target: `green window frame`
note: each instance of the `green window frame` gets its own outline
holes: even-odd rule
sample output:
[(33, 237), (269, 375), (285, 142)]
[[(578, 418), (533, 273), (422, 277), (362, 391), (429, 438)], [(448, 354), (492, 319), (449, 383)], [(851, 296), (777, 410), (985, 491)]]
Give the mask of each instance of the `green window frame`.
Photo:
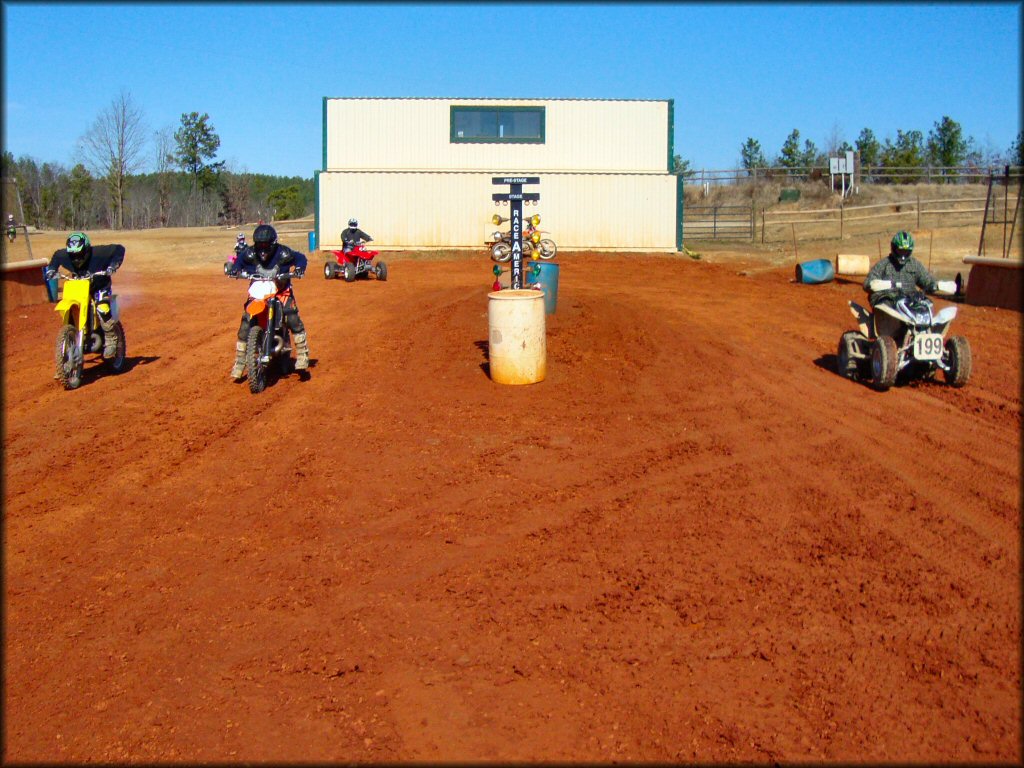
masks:
[(519, 107), (497, 106), (454, 106), (450, 106), (450, 143), (524, 143), (541, 144), (545, 143), (545, 106)]

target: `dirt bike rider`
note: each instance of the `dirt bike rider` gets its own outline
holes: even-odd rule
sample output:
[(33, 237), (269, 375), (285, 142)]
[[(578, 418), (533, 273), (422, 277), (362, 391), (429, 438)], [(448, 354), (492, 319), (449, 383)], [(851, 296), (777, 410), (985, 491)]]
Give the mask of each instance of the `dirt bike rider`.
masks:
[(354, 247), (362, 242), (370, 242), (374, 239), (364, 232), (359, 228), (357, 219), (351, 218), (348, 223), (348, 227), (341, 232), (341, 236), (343, 245), (343, 252), (347, 253), (351, 252)]
[(12, 213), (7, 216), (6, 233), (9, 241), (13, 242), (16, 237), (16, 224)]
[[(55, 251), (46, 269), (45, 275), (48, 280), (56, 277), (58, 269), (62, 267), (78, 279), (90, 273), (90, 289), (95, 302), (99, 305), (102, 296), (110, 294), (112, 287), (111, 275), (122, 265), (125, 255), (124, 245), (116, 244), (92, 246), (88, 235), (83, 232), (74, 232), (67, 238), (66, 247)], [(104, 340), (103, 358), (113, 358), (117, 352), (117, 336), (112, 332), (115, 321), (108, 310), (97, 309)]]
[(234, 251), (236, 259), (240, 256), (242, 252), (248, 248), (245, 237), (244, 233), (239, 232), (236, 238), (236, 244), (234, 247)]
[[(253, 245), (244, 249), (239, 255), (228, 275), (234, 275), (242, 273), (256, 275), (265, 279), (275, 279), (284, 297), (284, 320), (293, 335), (297, 357), (295, 364), (296, 370), (307, 370), (309, 366), (309, 352), (306, 333), (300, 317), (288, 275), (293, 267), (300, 275), (308, 265), (306, 256), (279, 243), (276, 231), (270, 224), (259, 224), (253, 232)], [(236, 357), (230, 374), (233, 380), (241, 380), (244, 374), (246, 348), (252, 317), (243, 309), (236, 345)], [(247, 297), (246, 308), (253, 299)]]
[[(869, 293), (869, 301), (872, 307), (883, 301), (893, 305), (900, 296), (920, 288), (926, 293), (933, 294), (937, 292), (953, 294), (956, 290), (955, 281), (937, 281), (925, 266), (911, 255), (914, 248), (914, 239), (909, 232), (901, 230), (894, 235), (891, 241), (891, 250), (887, 258), (881, 260), (871, 268), (863, 284), (864, 290)], [(875, 312), (876, 324), (886, 323), (890, 318), (883, 313)]]

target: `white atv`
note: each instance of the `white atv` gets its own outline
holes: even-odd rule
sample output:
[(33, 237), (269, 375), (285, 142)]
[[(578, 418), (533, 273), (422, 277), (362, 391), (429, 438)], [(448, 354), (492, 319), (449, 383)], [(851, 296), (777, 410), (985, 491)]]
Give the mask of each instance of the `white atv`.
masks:
[[(921, 291), (899, 294), (893, 303), (882, 301), (876, 305), (874, 314), (853, 301), (849, 302), (851, 312), (857, 320), (859, 331), (844, 331), (838, 344), (837, 365), (839, 374), (851, 379), (868, 381), (879, 391), (886, 391), (897, 382), (897, 377), (904, 381), (913, 378), (932, 379), (941, 368), (946, 383), (954, 387), (967, 385), (972, 369), (971, 349), (967, 338), (962, 336), (945, 337), (958, 308), (950, 305), (934, 314), (932, 301)], [(957, 287), (953, 281), (939, 281), (938, 290), (944, 293), (956, 293)], [(891, 281), (872, 281), (872, 291), (891, 288)]]

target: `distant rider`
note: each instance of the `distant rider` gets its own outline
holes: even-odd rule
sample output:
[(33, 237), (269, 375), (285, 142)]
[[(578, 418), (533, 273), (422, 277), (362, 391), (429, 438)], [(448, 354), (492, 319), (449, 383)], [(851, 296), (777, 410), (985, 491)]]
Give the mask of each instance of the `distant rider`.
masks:
[(248, 248), (244, 233), (239, 232), (236, 238), (236, 244), (234, 247), (234, 251), (236, 259)]
[(13, 242), (16, 238), (17, 233), (15, 220), (14, 219), (13, 214), (9, 214), (7, 218), (6, 229), (6, 234), (10, 242)]
[[(951, 294), (956, 293), (956, 285), (954, 281), (937, 281), (923, 264), (912, 256), (915, 241), (909, 232), (901, 230), (894, 235), (891, 241), (891, 251), (887, 258), (881, 260), (871, 268), (863, 284), (864, 290), (869, 293), (869, 302), (873, 308), (880, 302), (892, 304), (901, 296), (913, 292), (919, 288), (930, 295), (939, 292)], [(876, 323), (882, 320), (882, 315), (876, 312)]]
[(370, 242), (374, 239), (364, 232), (359, 228), (357, 219), (353, 218), (348, 221), (348, 227), (341, 232), (343, 248), (343, 252), (347, 253), (351, 252), (353, 248), (363, 242)]
[[(294, 267), (296, 274), (302, 274), (307, 266), (306, 255), (278, 243), (276, 230), (268, 224), (259, 224), (253, 232), (253, 246), (245, 248), (238, 257), (228, 275), (245, 274), (254, 275), (264, 279), (274, 279), (281, 289), (284, 308), (284, 320), (293, 335), (297, 357), (295, 365), (296, 370), (307, 370), (309, 366), (309, 352), (306, 333), (298, 311), (290, 280), (287, 276)], [(240, 380), (244, 377), (246, 345), (252, 319), (247, 310), (252, 298), (247, 298), (238, 333), (236, 345), (236, 357), (230, 375), (235, 380)]]
[[(90, 274), (90, 289), (97, 306), (101, 303), (102, 297), (110, 295), (112, 288), (111, 275), (122, 265), (125, 255), (124, 245), (116, 244), (92, 246), (88, 236), (82, 232), (74, 232), (67, 238), (66, 247), (55, 251), (46, 269), (46, 279), (53, 279), (57, 274), (58, 268), (62, 268), (78, 279)], [(114, 320), (109, 310), (97, 309), (104, 337), (103, 358), (113, 358), (117, 351), (117, 336), (113, 332)]]

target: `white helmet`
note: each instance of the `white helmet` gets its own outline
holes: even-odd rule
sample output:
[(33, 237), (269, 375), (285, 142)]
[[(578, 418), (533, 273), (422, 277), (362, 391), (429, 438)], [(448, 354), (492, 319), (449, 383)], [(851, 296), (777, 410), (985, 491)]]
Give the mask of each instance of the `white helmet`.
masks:
[(348, 222), (349, 227), (358, 227), (358, 222), (355, 218), (351, 218)]

